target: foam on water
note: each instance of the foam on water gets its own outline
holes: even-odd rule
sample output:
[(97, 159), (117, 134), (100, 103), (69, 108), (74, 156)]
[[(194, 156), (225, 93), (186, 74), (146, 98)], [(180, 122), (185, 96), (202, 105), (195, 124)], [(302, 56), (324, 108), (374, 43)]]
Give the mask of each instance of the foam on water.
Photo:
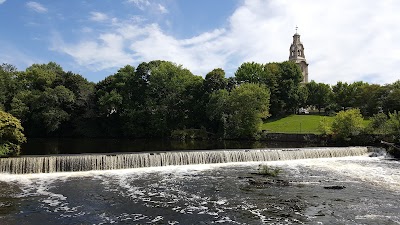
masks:
[(180, 165), (205, 164), (218, 163), (264, 161), (291, 160), (309, 158), (342, 157), (347, 156), (365, 155), (368, 151), (368, 147), (347, 147), (339, 148), (335, 148), (313, 148), (291, 149), (268, 149), (234, 150), (200, 151), (160, 152), (151, 153), (111, 154), (56, 155), (30, 157), (0, 158), (0, 173), (24, 174), (31, 173), (48, 173), (74, 171), (109, 170), (148, 167)]
[[(301, 224), (305, 221), (296, 221), (296, 218), (284, 218), (278, 221), (268, 215), (269, 211), (285, 211), (282, 205), (272, 204), (267, 207), (261, 207), (248, 198), (236, 199), (234, 192), (230, 195), (219, 194), (219, 183), (229, 180), (225, 173), (232, 170), (235, 178), (235, 171), (244, 171), (262, 164), (281, 168), (306, 186), (318, 187), (320, 180), (328, 179), (325, 175), (339, 179), (334, 182), (353, 182), (357, 185), (371, 184), (379, 190), (385, 189), (394, 193), (399, 193), (400, 187), (400, 168), (398, 162), (388, 163), (385, 159), (377, 157), (356, 156), (352, 157), (306, 159), (282, 161), (236, 162), (227, 163), (139, 168), (115, 170), (37, 174), (22, 174), (18, 175), (0, 174), (0, 182), (16, 185), (20, 190), (14, 197), (18, 199), (38, 198), (43, 209), (50, 213), (55, 213), (64, 218), (93, 218), (89, 224), (111, 224), (125, 221), (131, 223), (139, 223), (184, 224), (178, 219), (173, 219), (161, 213), (160, 209), (167, 209), (178, 215), (212, 217), (214, 223), (239, 224), (246, 224), (226, 212), (246, 212), (262, 224), (291, 224)], [(59, 191), (64, 185), (81, 184), (81, 180), (84, 184), (91, 182), (87, 187), (95, 188), (94, 195), (100, 193), (106, 200), (99, 199), (100, 203), (104, 201), (111, 207), (116, 204), (114, 198), (121, 198), (134, 207), (142, 207), (147, 210), (138, 211), (134, 213), (130, 211), (114, 213), (106, 211), (96, 215), (74, 197), (77, 193), (73, 195), (65, 190)], [(379, 215), (379, 212), (372, 211), (367, 214), (360, 214), (356, 219), (361, 221), (376, 220), (387, 220), (391, 222), (399, 221), (399, 217), (394, 215)], [(324, 208), (319, 206), (307, 211), (310, 215), (308, 218), (313, 221), (320, 218), (312, 215)], [(361, 211), (365, 208), (372, 207), (367, 199), (364, 204), (353, 205), (353, 208)], [(245, 185), (240, 181), (229, 181), (241, 185)], [(85, 186), (77, 190), (85, 190)], [(109, 198), (105, 195), (114, 196)], [(93, 187), (92, 183), (98, 186)]]

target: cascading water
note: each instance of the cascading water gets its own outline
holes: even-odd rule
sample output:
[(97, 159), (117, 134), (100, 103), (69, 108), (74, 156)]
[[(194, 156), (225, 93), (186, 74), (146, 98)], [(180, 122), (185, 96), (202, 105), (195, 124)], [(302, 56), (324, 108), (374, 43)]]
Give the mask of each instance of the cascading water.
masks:
[(367, 147), (345, 147), (341, 148), (316, 148), (286, 149), (274, 150), (270, 149), (232, 150), (195, 151), (166, 152), (119, 154), (95, 154), (67, 155), (31, 156), (0, 159), (0, 173), (22, 174), (35, 173), (46, 173), (76, 171), (106, 170), (166, 166), (175, 165), (209, 164), (218, 163), (265, 161), (290, 160), (312, 158), (326, 158), (335, 157), (356, 156), (365, 154), (369, 151)]
[[(369, 149), (361, 147), (353, 148), (323, 148), (264, 150), (205, 151), (195, 152), (170, 152), (102, 155), (81, 155), (24, 157), (9, 159), (2, 159), (1, 163), (7, 162), (13, 172), (24, 171), (32, 174), (20, 174), (0, 173), (0, 225), (93, 224), (97, 225), (108, 224), (219, 224), (245, 225), (259, 224), (400, 224), (400, 162), (380, 156), (370, 157), (366, 154)], [(277, 177), (270, 177), (257, 173), (261, 165), (282, 170)], [(43, 173), (35, 173), (31, 171), (44, 171), (45, 167), (47, 171), (66, 170), (83, 172)], [(147, 167), (119, 170), (111, 170), (131, 165), (138, 167)], [(105, 171), (98, 170), (85, 171), (94, 168), (109, 169)], [(183, 163), (183, 166), (160, 166)], [(336, 190), (329, 187), (341, 187)]]

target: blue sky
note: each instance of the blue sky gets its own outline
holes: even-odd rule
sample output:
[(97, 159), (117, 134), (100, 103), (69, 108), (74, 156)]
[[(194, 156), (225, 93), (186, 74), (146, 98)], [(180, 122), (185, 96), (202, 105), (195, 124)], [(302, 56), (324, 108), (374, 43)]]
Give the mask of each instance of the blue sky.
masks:
[(299, 1), (283, 0), (135, 0), (62, 1), (46, 0), (28, 1), (18, 0), (0, 0), (0, 25), (2, 29), (0, 37), (0, 63), (10, 63), (22, 70), (34, 63), (45, 63), (53, 61), (59, 64), (66, 70), (81, 74), (89, 80), (97, 82), (114, 73), (126, 64), (136, 66), (142, 62), (158, 59), (171, 61), (191, 70), (194, 74), (203, 76), (214, 68), (223, 68), (231, 77), (242, 62), (252, 61), (263, 63), (288, 60), (289, 48), (297, 24), (304, 45), (306, 58), (309, 64), (309, 78), (316, 81), (333, 84), (339, 81), (363, 81), (382, 84), (394, 82), (400, 78), (400, 12), (400, 1), (386, 0), (375, 1), (369, 0), (347, 0), (325, 1), (305, 0)]

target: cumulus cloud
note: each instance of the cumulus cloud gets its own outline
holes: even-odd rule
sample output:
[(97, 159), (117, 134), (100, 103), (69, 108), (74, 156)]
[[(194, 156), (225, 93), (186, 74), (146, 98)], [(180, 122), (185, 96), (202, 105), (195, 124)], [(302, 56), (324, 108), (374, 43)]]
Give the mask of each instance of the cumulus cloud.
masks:
[(29, 1), (31, 2), (26, 3), (26, 6), (30, 9), (36, 12), (41, 13), (45, 13), (49, 10), (41, 4), (33, 1)]
[[(400, 6), (397, 2), (386, 0), (379, 1), (343, 0), (325, 2), (318, 2), (311, 0), (296, 1), (282, 0), (265, 1), (261, 0), (246, 0), (233, 13), (227, 20), (227, 25), (223, 27), (218, 27), (187, 39), (179, 39), (164, 31), (158, 24), (130, 21), (119, 21), (112, 24), (112, 28), (105, 32), (95, 36), (90, 40), (85, 39), (77, 43), (66, 43), (62, 40), (55, 45), (54, 49), (72, 56), (79, 64), (89, 68), (104, 69), (116, 68), (129, 64), (134, 65), (141, 62), (157, 59), (169, 60), (181, 64), (196, 74), (203, 75), (215, 68), (220, 67), (232, 75), (240, 64), (247, 61), (253, 61), (261, 63), (287, 60), (289, 55), (289, 48), (297, 24), (304, 45), (306, 58), (309, 63), (309, 76), (312, 80), (333, 84), (340, 80), (350, 82), (362, 80), (374, 83), (390, 83), (399, 79), (398, 64), (398, 57), (400, 53), (400, 19)], [(146, 5), (151, 3), (145, 0), (128, 0), (132, 3)]]
[(106, 14), (99, 12), (90, 12), (90, 20), (100, 22), (107, 20), (108, 20), (108, 16)]

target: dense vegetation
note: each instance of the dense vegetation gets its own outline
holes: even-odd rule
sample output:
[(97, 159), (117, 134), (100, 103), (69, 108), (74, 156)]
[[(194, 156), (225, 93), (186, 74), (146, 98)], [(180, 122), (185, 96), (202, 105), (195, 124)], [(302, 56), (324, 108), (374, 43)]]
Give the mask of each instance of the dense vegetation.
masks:
[(19, 120), (10, 114), (0, 110), (0, 157), (5, 156), (14, 156), (20, 154), (20, 145), (27, 140), (22, 132), (23, 128)]
[[(34, 64), (21, 72), (11, 65), (3, 64), (0, 68), (0, 109), (11, 114), (20, 120), (28, 137), (72, 137), (127, 137), (131, 138), (152, 137), (169, 137), (172, 133), (180, 135), (180, 131), (189, 130), (224, 138), (255, 138), (261, 132), (263, 123), (268, 117), (279, 118), (295, 113), (298, 108), (312, 106), (324, 113), (332, 113), (351, 108), (358, 108), (363, 117), (375, 117), (382, 112), (385, 120), (392, 121), (400, 107), (400, 80), (392, 84), (381, 85), (356, 82), (351, 84), (340, 82), (333, 86), (313, 81), (305, 85), (301, 84), (302, 76), (299, 67), (291, 62), (259, 64), (255, 63), (244, 63), (238, 68), (233, 77), (226, 78), (223, 69), (214, 69), (204, 77), (194, 75), (183, 67), (167, 61), (142, 62), (137, 68), (127, 65), (96, 84), (88, 81), (80, 75), (72, 72), (65, 72), (57, 63)], [(388, 122), (386, 127), (395, 127), (396, 123)]]

